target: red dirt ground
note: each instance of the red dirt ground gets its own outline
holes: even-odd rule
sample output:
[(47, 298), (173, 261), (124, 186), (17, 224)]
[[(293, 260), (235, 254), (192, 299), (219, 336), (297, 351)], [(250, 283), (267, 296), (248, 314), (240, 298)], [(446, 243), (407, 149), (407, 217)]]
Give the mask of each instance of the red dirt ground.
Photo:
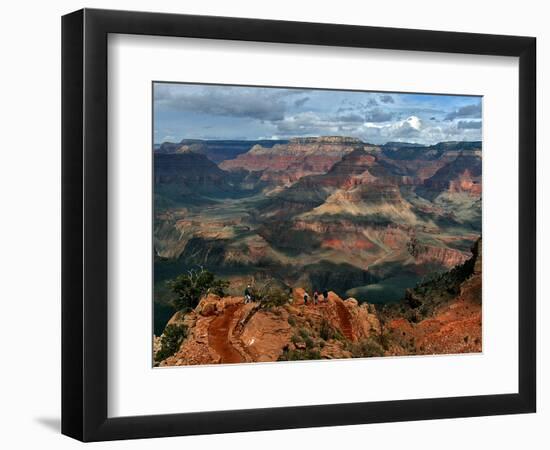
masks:
[(223, 314), (215, 318), (209, 325), (209, 344), (221, 358), (220, 363), (240, 363), (244, 361), (240, 354), (231, 344), (229, 338), (229, 330), (238, 306), (234, 305), (228, 307), (224, 310)]
[(345, 337), (351, 341), (353, 338), (353, 334), (351, 320), (351, 316), (349, 312), (346, 307), (341, 300), (335, 300), (336, 307), (341, 329)]

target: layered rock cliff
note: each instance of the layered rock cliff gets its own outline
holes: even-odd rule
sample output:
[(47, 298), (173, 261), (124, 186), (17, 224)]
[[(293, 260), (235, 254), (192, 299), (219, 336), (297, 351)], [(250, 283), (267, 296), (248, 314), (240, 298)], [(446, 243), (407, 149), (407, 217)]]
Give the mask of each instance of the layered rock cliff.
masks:
[(293, 138), (286, 144), (278, 144), (270, 148), (259, 145), (255, 145), (252, 149), (232, 160), (225, 160), (219, 166), (225, 170), (231, 170), (244, 169), (250, 171), (262, 171), (262, 180), (284, 185), (290, 185), (304, 176), (325, 173), (345, 155), (357, 148), (364, 148), (365, 144), (356, 139), (343, 137), (319, 137), (315, 138)]

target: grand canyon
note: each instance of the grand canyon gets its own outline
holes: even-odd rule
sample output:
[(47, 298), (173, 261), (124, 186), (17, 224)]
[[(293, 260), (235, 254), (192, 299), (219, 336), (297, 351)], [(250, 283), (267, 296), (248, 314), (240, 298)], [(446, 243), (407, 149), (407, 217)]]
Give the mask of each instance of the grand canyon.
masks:
[(153, 310), (152, 363), (154, 367), (225, 364), (474, 353), (482, 351), (482, 97), (468, 95), (391, 92), (167, 82), (153, 82)]
[[(374, 144), (346, 135), (324, 135), (275, 139), (237, 140), (185, 139), (153, 146), (154, 176), (154, 360), (156, 366), (283, 361), (361, 357), (481, 352), (481, 242), (482, 146), (480, 141), (444, 141), (434, 144), (409, 143), (405, 141)], [(223, 281), (223, 289), (205, 289), (197, 294), (197, 302), (184, 308), (177, 301), (176, 279), (203, 272)]]

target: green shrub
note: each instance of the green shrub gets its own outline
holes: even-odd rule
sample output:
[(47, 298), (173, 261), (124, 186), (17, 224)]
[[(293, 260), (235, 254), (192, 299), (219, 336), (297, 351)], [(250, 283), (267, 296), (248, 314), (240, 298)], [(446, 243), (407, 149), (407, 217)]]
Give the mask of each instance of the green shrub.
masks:
[(346, 342), (347, 340), (343, 334), (338, 329), (334, 329), (334, 334), (333, 339), (343, 342)]
[(292, 361), (309, 360), (313, 360), (322, 359), (321, 355), (319, 351), (314, 349), (298, 350), (291, 350), (285, 349), (278, 359), (280, 361)]
[(304, 339), (310, 338), (309, 337), (309, 331), (305, 328), (303, 327), (299, 329), (299, 335)]
[(391, 337), (389, 333), (390, 332), (385, 331), (380, 335), (379, 340), (379, 342), (382, 347), (384, 350), (388, 350), (390, 346), (391, 342)]
[(255, 299), (260, 302), (261, 308), (266, 309), (270, 309), (281, 306), (286, 305), (289, 301), (289, 296), (282, 289), (272, 286), (268, 283), (255, 295)]
[(304, 339), (305, 345), (306, 343), (306, 348), (311, 349), (315, 346), (313, 339), (310, 337), (308, 337)]
[(216, 279), (214, 274), (201, 268), (200, 270), (191, 270), (186, 274), (182, 274), (167, 283), (176, 297), (173, 301), (173, 306), (178, 310), (192, 309), (197, 306), (202, 296), (211, 293), (221, 296), (225, 296), (225, 289), (230, 285), (227, 281)]
[(183, 325), (168, 324), (166, 327), (161, 337), (161, 347), (159, 351), (155, 354), (155, 361), (159, 362), (171, 356), (178, 351), (181, 344), (187, 335), (187, 327)]
[(344, 339), (340, 332), (336, 329), (331, 326), (329, 322), (325, 319), (323, 319), (320, 326), (319, 335), (323, 340), (327, 341), (333, 339), (340, 340)]
[(305, 354), (305, 359), (310, 360), (312, 360), (321, 359), (321, 355), (319, 351), (315, 349), (309, 349), (304, 352)]
[(372, 338), (368, 338), (357, 342), (347, 344), (347, 350), (351, 353), (353, 358), (373, 357), (378, 356), (384, 356), (384, 349), (382, 345), (376, 340)]

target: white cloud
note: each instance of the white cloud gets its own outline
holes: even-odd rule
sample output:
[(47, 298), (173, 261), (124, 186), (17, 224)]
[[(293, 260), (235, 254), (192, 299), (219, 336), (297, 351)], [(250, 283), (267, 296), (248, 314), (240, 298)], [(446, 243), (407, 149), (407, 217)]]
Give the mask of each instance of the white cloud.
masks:
[(418, 117), (414, 116), (409, 116), (404, 122), (405, 125), (405, 123), (410, 127), (417, 130), (420, 130), (422, 123), (422, 122)]

